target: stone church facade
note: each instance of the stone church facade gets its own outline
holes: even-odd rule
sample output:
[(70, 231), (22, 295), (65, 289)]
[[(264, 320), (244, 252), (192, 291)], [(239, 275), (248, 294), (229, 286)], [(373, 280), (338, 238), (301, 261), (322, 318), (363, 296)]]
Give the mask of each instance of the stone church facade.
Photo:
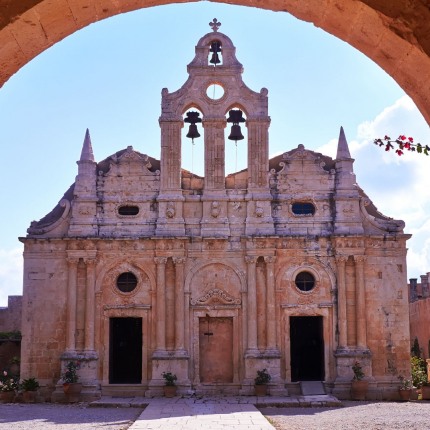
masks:
[[(269, 160), (269, 131), (268, 91), (253, 92), (242, 81), (243, 68), (236, 57), (233, 42), (218, 30), (218, 23), (214, 19), (213, 31), (200, 38), (193, 61), (188, 65), (188, 81), (175, 93), (162, 89), (161, 134), (160, 161), (128, 147), (96, 163), (88, 130), (84, 142), (75, 181), (51, 213), (29, 227), (24, 243), (24, 278), (21, 376), (36, 376), (44, 386), (52, 386), (52, 399), (62, 400), (60, 375), (69, 360), (78, 360), (86, 399), (112, 394), (159, 395), (162, 391), (164, 370), (177, 374), (179, 393), (252, 394), (256, 371), (266, 368), (272, 377), (269, 389), (272, 394), (285, 395), (298, 393), (298, 382), (308, 380), (324, 381), (327, 391), (344, 398), (349, 396), (353, 362), (360, 360), (370, 384), (370, 398), (390, 398), (397, 394), (397, 374), (409, 374), (408, 295), (406, 277), (406, 241), (410, 236), (403, 233), (404, 223), (382, 215), (356, 183), (353, 165), (345, 135), (341, 128), (336, 160), (300, 146)], [(193, 132), (198, 125), (204, 141), (204, 178), (181, 168), (181, 132), (185, 120)], [(247, 128), (248, 168), (225, 177), (226, 124)], [(207, 88), (220, 85), (224, 95), (210, 98)]]

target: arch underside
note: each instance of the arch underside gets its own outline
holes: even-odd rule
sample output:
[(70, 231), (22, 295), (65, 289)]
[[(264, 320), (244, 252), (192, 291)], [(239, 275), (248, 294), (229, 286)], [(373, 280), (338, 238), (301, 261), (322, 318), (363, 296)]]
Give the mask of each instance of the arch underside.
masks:
[[(256, 5), (254, 0), (236, 0), (223, 3), (264, 8), (269, 10), (287, 12), (300, 19), (309, 22), (343, 40), (373, 60), (391, 76), (414, 101), (426, 120), (430, 123), (430, 9), (426, 0), (392, 0), (388, 2), (379, 0), (305, 0), (298, 2), (294, 0), (269, 0)], [(61, 0), (53, 2), (49, 0), (22, 0), (18, 2), (0, 0), (0, 86), (29, 61), (51, 46), (80, 29), (90, 24), (115, 15), (143, 8), (173, 3), (186, 3), (190, 1), (149, 0), (126, 0), (119, 2), (111, 0)]]

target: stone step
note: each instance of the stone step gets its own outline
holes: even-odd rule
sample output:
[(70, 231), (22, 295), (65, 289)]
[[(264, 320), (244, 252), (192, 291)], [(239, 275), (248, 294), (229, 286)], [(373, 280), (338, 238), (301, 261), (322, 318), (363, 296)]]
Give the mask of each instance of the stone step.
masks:
[(116, 385), (102, 385), (101, 389), (102, 391), (102, 396), (126, 397), (144, 397), (147, 388), (145, 386), (141, 385), (114, 384)]
[(326, 394), (323, 384), (321, 381), (301, 381), (300, 383), (301, 391), (303, 396), (322, 395)]

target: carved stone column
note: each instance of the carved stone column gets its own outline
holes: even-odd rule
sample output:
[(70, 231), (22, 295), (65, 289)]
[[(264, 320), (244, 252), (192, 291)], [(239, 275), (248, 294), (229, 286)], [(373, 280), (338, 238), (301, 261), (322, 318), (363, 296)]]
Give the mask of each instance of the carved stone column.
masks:
[(274, 269), (274, 265), (276, 260), (276, 256), (266, 256), (264, 258), (266, 265), (266, 277), (267, 281), (266, 302), (266, 331), (267, 335), (266, 344), (266, 350), (271, 351), (277, 351), (276, 338), (277, 340), (276, 325), (275, 293)]
[(366, 323), (365, 293), (364, 270), (364, 264), (366, 260), (366, 256), (354, 256), (355, 263), (356, 277), (356, 324), (357, 342), (357, 346), (361, 348), (367, 348)]
[(182, 118), (160, 118), (159, 122), (161, 130), (161, 147), (160, 168), (161, 172), (160, 179), (160, 194), (170, 194), (171, 191), (177, 191), (181, 189), (181, 129), (183, 126)]
[(77, 290), (77, 267), (79, 262), (79, 258), (71, 258), (67, 258), (68, 268), (68, 278), (67, 297), (66, 334), (66, 352), (74, 352), (76, 347), (75, 343), (76, 329), (76, 322)]
[(94, 345), (95, 323), (94, 315), (95, 309), (95, 269), (96, 259), (85, 259), (86, 267), (86, 296), (85, 319), (85, 351), (94, 351)]
[[(246, 123), (248, 130), (248, 173), (247, 210), (246, 225), (245, 229), (246, 235), (273, 235), (275, 232), (271, 206), (272, 196), (269, 189), (269, 163), (268, 140), (268, 130), (270, 123), (270, 119), (267, 115), (263, 117), (249, 117)], [(265, 91), (267, 96), (267, 89)]]
[(225, 190), (225, 151), (224, 130), (226, 126), (226, 120), (224, 116), (220, 118), (206, 118), (203, 120), (205, 153), (205, 191), (221, 190)]
[(173, 261), (175, 265), (175, 350), (181, 354), (185, 354), (185, 329), (184, 296), (184, 264), (186, 259), (183, 257), (174, 257)]
[(166, 257), (155, 257), (154, 260), (157, 266), (157, 280), (156, 315), (155, 314), (156, 326), (156, 349), (155, 353), (165, 353), (166, 347), (166, 308), (165, 285), (165, 270), (167, 259)]
[(346, 256), (342, 256), (338, 255), (340, 256), (336, 256), (337, 268), (337, 298), (338, 318), (339, 340), (338, 348), (347, 348), (347, 321), (346, 298), (346, 284), (345, 269), (347, 258)]
[(247, 264), (247, 328), (248, 328), (247, 332), (248, 344), (247, 353), (258, 353), (257, 342), (257, 318), (256, 295), (256, 265), (257, 257), (253, 256), (245, 256), (245, 260)]
[(254, 118), (251, 117), (247, 119), (246, 125), (248, 129), (248, 183), (250, 188), (255, 189), (262, 189), (267, 191), (269, 186), (268, 177), (269, 167), (268, 130), (270, 123), (270, 117)]

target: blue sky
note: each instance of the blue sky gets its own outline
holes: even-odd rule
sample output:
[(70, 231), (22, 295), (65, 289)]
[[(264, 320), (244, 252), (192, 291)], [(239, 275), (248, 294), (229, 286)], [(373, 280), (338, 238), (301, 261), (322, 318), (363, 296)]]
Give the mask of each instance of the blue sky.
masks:
[[(270, 129), (270, 155), (284, 152), (301, 145), (333, 156), (340, 126), (344, 127), (355, 162), (357, 180), (383, 214), (407, 221), (406, 231), (415, 235), (409, 243), (408, 277), (416, 277), (430, 269), (430, 224), (426, 215), (430, 209), (430, 193), (423, 184), (428, 183), (430, 159), (409, 153), (402, 159), (377, 149), (372, 143), (374, 136), (410, 134), (423, 143), (430, 143), (430, 129), (415, 106), (393, 79), (369, 59), (346, 43), (305, 22), (300, 21), (287, 14), (207, 2), (199, 2), (144, 9), (115, 17), (86, 27), (44, 52), (24, 67), (0, 89), (0, 123), (3, 164), (0, 174), (4, 206), (0, 214), (2, 229), (0, 248), (0, 306), (5, 306), (7, 295), (21, 293), (22, 248), (17, 238), (24, 235), (31, 221), (42, 217), (54, 207), (76, 176), (78, 160), (86, 128), (90, 130), (96, 160), (100, 161), (116, 151), (131, 145), (140, 152), (159, 158), (160, 132), (158, 123), (162, 88), (166, 87), (171, 91), (178, 89), (187, 79), (186, 66), (194, 58), (194, 48), (200, 37), (210, 31), (209, 23), (215, 16), (222, 24), (220, 31), (229, 36), (235, 45), (237, 57), (244, 67), (243, 81), (256, 92), (265, 86), (269, 91), (269, 111), (272, 121)], [(198, 139), (193, 150), (195, 173), (202, 164), (202, 139)], [(233, 145), (227, 147), (227, 173), (234, 170), (236, 157)], [(237, 169), (245, 168), (246, 147), (238, 142)], [(184, 144), (183, 166), (191, 169), (191, 146), (187, 140)]]

